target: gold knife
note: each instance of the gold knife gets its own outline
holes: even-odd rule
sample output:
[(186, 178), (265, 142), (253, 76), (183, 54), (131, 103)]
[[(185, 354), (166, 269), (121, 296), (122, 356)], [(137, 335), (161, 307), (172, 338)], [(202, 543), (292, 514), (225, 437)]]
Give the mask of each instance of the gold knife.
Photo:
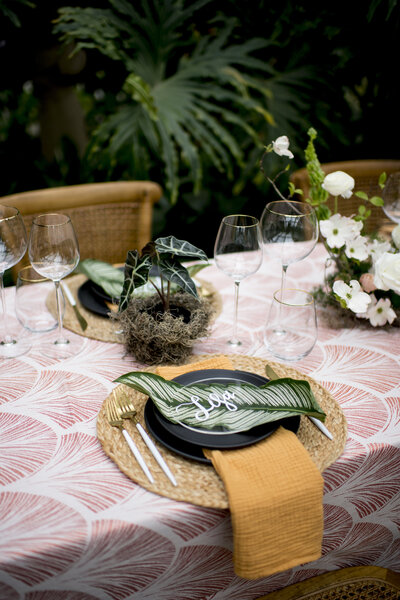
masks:
[(74, 310), (76, 316), (80, 325), (82, 330), (85, 331), (88, 325), (88, 323), (80, 312), (78, 308), (75, 300), (67, 284), (66, 282), (65, 284), (62, 280), (61, 285), (70, 304)]

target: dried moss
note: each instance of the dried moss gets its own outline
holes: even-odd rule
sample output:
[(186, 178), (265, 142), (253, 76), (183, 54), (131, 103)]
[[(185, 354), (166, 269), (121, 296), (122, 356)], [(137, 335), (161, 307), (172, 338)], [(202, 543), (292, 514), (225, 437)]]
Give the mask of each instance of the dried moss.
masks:
[(127, 353), (134, 356), (138, 361), (149, 365), (160, 364), (181, 364), (191, 353), (196, 340), (208, 334), (208, 328), (213, 311), (209, 302), (184, 293), (175, 293), (171, 299), (171, 306), (181, 308), (187, 311), (191, 319), (186, 323), (183, 316), (177, 317), (170, 313), (156, 312), (160, 301), (157, 295), (144, 298), (138, 298), (131, 300), (125, 311), (115, 317), (120, 323), (124, 337), (124, 342)]

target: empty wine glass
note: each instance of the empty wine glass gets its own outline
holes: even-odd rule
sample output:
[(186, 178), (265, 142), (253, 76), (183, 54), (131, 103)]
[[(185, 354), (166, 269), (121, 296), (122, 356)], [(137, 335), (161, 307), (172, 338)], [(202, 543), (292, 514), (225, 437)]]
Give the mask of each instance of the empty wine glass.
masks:
[(9, 323), (6, 313), (5, 293), (3, 279), (5, 270), (13, 266), (19, 262), (25, 253), (27, 246), (27, 236), (24, 224), (21, 216), (17, 208), (13, 207), (0, 205), (0, 289), (3, 318), (3, 330), (0, 345), (0, 358), (12, 358), (23, 354), (29, 350), (30, 344), (27, 339), (16, 339), (16, 336), (12, 335), (10, 330)]
[(400, 223), (400, 172), (397, 172), (390, 175), (384, 188), (382, 195), (384, 202), (383, 209), (387, 217), (396, 223)]
[(67, 358), (79, 351), (81, 343), (75, 340), (73, 342), (65, 337), (63, 330), (62, 315), (62, 303), (60, 285), (60, 280), (72, 272), (79, 262), (79, 247), (74, 228), (70, 219), (67, 215), (59, 214), (43, 214), (34, 218), (30, 232), (29, 245), (29, 255), (32, 266), (39, 274), (54, 281), (56, 289), (58, 332), (54, 343), (43, 348), (43, 353), (56, 358)]
[(261, 218), (261, 229), (264, 248), (270, 256), (280, 259), (282, 265), (281, 286), (281, 294), (284, 289), (287, 269), (289, 264), (302, 260), (311, 253), (317, 242), (319, 233), (318, 220), (314, 209), (306, 202), (286, 200), (280, 200), (267, 203)]
[(287, 361), (296, 361), (308, 355), (313, 349), (317, 339), (317, 320), (314, 300), (312, 294), (303, 290), (285, 288), (274, 293), (264, 333), (264, 339), (267, 349), (277, 358)]
[(235, 286), (233, 331), (232, 337), (228, 342), (231, 346), (236, 347), (243, 343), (237, 338), (237, 323), (239, 288), (240, 281), (258, 270), (262, 262), (262, 244), (260, 228), (258, 219), (254, 217), (245, 215), (231, 215), (223, 218), (220, 225), (215, 244), (214, 251), (215, 263), (219, 269), (234, 280)]

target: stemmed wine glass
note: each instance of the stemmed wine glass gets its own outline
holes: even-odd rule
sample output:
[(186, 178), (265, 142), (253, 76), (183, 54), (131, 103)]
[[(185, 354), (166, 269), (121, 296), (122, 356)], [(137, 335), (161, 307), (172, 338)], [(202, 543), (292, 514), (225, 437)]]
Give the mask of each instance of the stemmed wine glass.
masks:
[(8, 323), (6, 312), (5, 295), (3, 282), (3, 278), (5, 270), (13, 266), (19, 262), (25, 253), (27, 246), (27, 236), (23, 220), (17, 208), (13, 207), (0, 205), (0, 290), (3, 315), (3, 334), (0, 343), (0, 358), (12, 358), (25, 353), (30, 349), (30, 344), (25, 340), (21, 339), (17, 341), (9, 332)]
[(396, 223), (400, 223), (400, 172), (397, 172), (390, 175), (384, 188), (382, 195), (384, 201), (383, 210), (389, 219)]
[(270, 256), (280, 259), (282, 264), (281, 287), (281, 298), (285, 285), (286, 272), (289, 264), (302, 260), (311, 253), (317, 242), (319, 233), (318, 220), (315, 212), (311, 205), (305, 202), (286, 200), (279, 200), (267, 203), (261, 218), (261, 229), (264, 248)]
[(223, 218), (220, 225), (215, 244), (214, 251), (215, 263), (219, 269), (234, 280), (235, 285), (233, 330), (232, 337), (228, 342), (233, 348), (239, 346), (243, 343), (237, 338), (237, 323), (239, 288), (240, 281), (258, 270), (262, 262), (262, 242), (260, 228), (258, 219), (254, 217), (245, 215), (231, 215)]
[(44, 347), (43, 352), (51, 357), (60, 358), (67, 358), (77, 353), (80, 348), (80, 343), (76, 341), (72, 342), (66, 338), (63, 331), (62, 312), (62, 303), (60, 285), (60, 280), (72, 272), (78, 264), (80, 256), (78, 243), (73, 225), (68, 215), (47, 213), (35, 217), (32, 224), (29, 241), (29, 253), (31, 264), (39, 274), (54, 281), (56, 292), (58, 331), (54, 343), (49, 347)]

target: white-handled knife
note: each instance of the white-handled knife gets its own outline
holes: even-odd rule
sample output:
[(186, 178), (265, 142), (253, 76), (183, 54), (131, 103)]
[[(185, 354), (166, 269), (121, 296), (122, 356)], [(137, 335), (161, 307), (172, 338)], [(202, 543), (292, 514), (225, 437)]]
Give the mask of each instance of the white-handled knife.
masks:
[(155, 459), (165, 474), (174, 486), (178, 486), (174, 476), (157, 448), (149, 436), (140, 423), (136, 422), (136, 426), (143, 440), (149, 449)]
[(80, 312), (77, 306), (75, 299), (72, 294), (67, 284), (63, 281), (61, 281), (61, 285), (63, 290), (64, 291), (67, 298), (74, 311), (82, 330), (85, 331), (88, 325), (88, 323)]

